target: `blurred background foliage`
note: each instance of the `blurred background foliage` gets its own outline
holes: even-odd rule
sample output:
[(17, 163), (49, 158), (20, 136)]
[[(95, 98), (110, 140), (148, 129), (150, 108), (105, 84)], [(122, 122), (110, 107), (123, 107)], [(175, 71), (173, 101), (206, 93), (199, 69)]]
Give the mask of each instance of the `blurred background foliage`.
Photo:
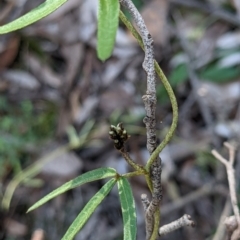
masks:
[[(96, 52), (97, 0), (69, 0), (67, 4), (45, 19), (22, 30), (6, 35), (0, 36), (0, 200), (19, 175), (24, 175), (24, 170), (67, 145), (73, 139), (87, 142), (76, 149), (64, 151), (41, 166), (37, 178), (41, 181), (42, 185), (33, 185), (35, 179), (30, 178), (23, 181), (14, 189), (9, 210), (0, 208), (0, 239), (15, 240), (30, 239), (36, 228), (42, 228), (46, 233), (46, 239), (52, 240), (59, 239), (72, 221), (90, 198), (91, 198), (105, 182), (92, 183), (63, 195), (30, 214), (25, 214), (28, 207), (52, 190), (67, 181), (87, 171), (103, 166), (115, 167), (120, 174), (130, 170), (113, 146), (108, 136), (109, 126), (122, 122), (131, 136), (127, 143), (128, 149), (133, 158), (140, 164), (144, 164), (149, 156), (146, 147), (145, 127), (142, 120), (146, 113), (141, 99), (146, 90), (146, 75), (142, 68), (144, 54), (126, 28), (120, 23), (113, 55), (110, 59), (103, 63), (97, 59)], [(229, 195), (225, 170), (213, 157), (210, 152), (213, 147), (228, 155), (222, 148), (222, 141), (240, 141), (240, 10), (237, 0), (133, 0), (144, 18), (154, 40), (155, 56), (170, 82), (176, 94), (179, 107), (179, 125), (173, 140), (161, 154), (163, 165), (163, 174), (162, 178), (164, 193), (162, 205), (162, 224), (168, 223), (189, 212), (199, 227), (194, 230), (182, 229), (162, 238), (163, 240), (172, 239), (224, 239), (224, 235), (218, 235), (219, 220)], [(116, 240), (122, 238), (122, 226), (121, 213), (116, 192), (112, 191), (76, 239), (107, 239)], [(166, 91), (157, 79), (157, 137), (161, 142), (171, 124), (172, 110)], [(0, 23), (3, 24), (19, 17), (43, 1), (39, 0), (6, 1), (0, 1)], [(135, 178), (130, 181), (133, 188), (138, 214), (138, 239), (144, 239), (144, 214), (139, 196), (148, 189), (142, 178)], [(239, 183), (240, 169), (240, 157), (238, 153), (236, 164), (236, 178)]]

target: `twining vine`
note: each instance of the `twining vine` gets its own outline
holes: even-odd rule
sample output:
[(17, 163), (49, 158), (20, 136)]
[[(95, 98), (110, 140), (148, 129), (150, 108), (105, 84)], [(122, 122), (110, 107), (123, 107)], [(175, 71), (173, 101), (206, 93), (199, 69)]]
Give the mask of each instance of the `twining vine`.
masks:
[[(145, 167), (134, 162), (124, 146), (129, 137), (126, 131), (121, 123), (116, 126), (111, 125), (109, 134), (114, 143), (115, 148), (119, 151), (128, 163), (135, 171), (120, 176), (112, 169), (101, 169), (81, 175), (80, 177), (63, 185), (37, 202), (29, 210), (33, 210), (51, 199), (73, 187), (73, 182), (77, 186), (90, 181), (115, 176), (115, 179), (110, 180), (100, 191), (89, 202), (92, 207), (84, 206), (89, 215), (83, 222), (82, 217), (85, 213), (80, 213), (70, 227), (71, 233), (66, 233), (63, 239), (72, 239), (79, 229), (79, 220), (83, 226), (94, 210), (97, 206), (108, 193), (116, 182), (118, 183), (120, 196), (124, 219), (128, 219), (125, 211), (127, 208), (134, 222), (134, 208), (125, 204), (125, 195), (124, 191), (128, 189), (129, 200), (133, 200), (129, 185), (126, 179), (133, 176), (144, 175), (152, 195), (152, 199), (150, 201), (145, 193), (141, 197), (145, 212), (146, 232), (146, 240), (156, 240), (158, 235), (167, 232), (168, 230), (159, 229), (160, 223), (160, 204), (162, 197), (161, 174), (162, 168), (159, 154), (172, 138), (178, 122), (178, 108), (176, 98), (169, 82), (158, 64), (154, 59), (153, 42), (152, 38), (146, 27), (142, 17), (134, 5), (131, 0), (99, 0), (98, 39), (98, 45), (97, 49), (99, 58), (105, 60), (110, 56), (114, 45), (114, 41), (118, 25), (118, 12), (120, 18), (136, 39), (140, 46), (145, 52), (143, 67), (147, 75), (147, 90), (143, 98), (147, 116), (143, 119), (147, 130), (147, 146), (150, 156)], [(156, 109), (156, 81), (155, 77), (156, 73), (162, 82), (169, 96), (173, 113), (173, 117), (171, 125), (168, 132), (162, 142), (157, 147), (156, 126), (156, 121), (155, 117)], [(0, 27), (0, 34), (10, 32), (24, 27), (48, 15), (68, 0), (46, 0), (43, 4), (21, 17), (10, 23)], [(127, 19), (120, 9), (120, 4), (128, 10), (136, 24), (140, 34)], [(128, 226), (124, 226), (124, 231), (130, 233), (131, 239), (135, 239), (135, 230)], [(187, 217), (180, 219), (186, 225), (192, 222)], [(68, 238), (68, 235), (73, 237)]]

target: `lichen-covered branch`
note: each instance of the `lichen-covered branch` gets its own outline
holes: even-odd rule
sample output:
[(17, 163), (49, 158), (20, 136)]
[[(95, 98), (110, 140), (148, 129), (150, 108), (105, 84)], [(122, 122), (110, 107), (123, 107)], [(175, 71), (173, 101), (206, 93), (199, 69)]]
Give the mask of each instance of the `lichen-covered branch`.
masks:
[[(120, 0), (120, 2), (130, 13), (138, 29), (141, 36), (144, 49), (145, 53), (143, 64), (143, 68), (146, 72), (147, 76), (147, 89), (146, 93), (143, 97), (143, 101), (145, 106), (146, 116), (143, 120), (146, 126), (147, 134), (147, 148), (151, 156), (157, 146), (156, 129), (156, 88), (155, 69), (154, 62), (153, 41), (151, 36), (147, 29), (142, 17), (134, 5), (131, 0)], [(161, 178), (161, 160), (157, 154), (153, 160), (151, 165), (148, 170), (150, 174), (150, 178), (152, 183), (152, 199), (148, 206), (146, 210), (146, 215), (145, 219), (146, 225), (146, 239), (151, 239), (155, 240), (157, 237), (157, 230), (159, 226), (160, 218), (160, 204), (162, 195)]]
[[(152, 232), (154, 235), (154, 228), (159, 228), (160, 221), (158, 217), (159, 215), (160, 217), (160, 203), (162, 199), (162, 195), (161, 176), (161, 159), (158, 157), (152, 164), (150, 170), (150, 177), (152, 181), (152, 199), (150, 203), (146, 212), (146, 222), (148, 222), (148, 226), (150, 227), (150, 222), (152, 225), (150, 229), (149, 228), (149, 232)], [(157, 238), (153, 235), (151, 239), (151, 235), (147, 235), (146, 239), (156, 240), (155, 239)]]
[[(229, 160), (226, 159), (215, 150), (212, 150), (212, 154), (220, 161), (224, 164), (226, 168), (229, 186), (230, 195), (233, 211), (234, 214), (238, 225), (238, 228), (233, 233), (231, 239), (235, 239), (233, 236), (235, 233), (239, 238), (240, 233), (240, 215), (238, 205), (236, 192), (235, 173), (234, 167), (235, 151), (235, 147), (227, 142), (224, 143), (224, 144), (227, 149), (228, 147), (229, 153)], [(238, 238), (236, 238), (236, 239), (240, 239)]]
[[(150, 109), (150, 112), (146, 106), (152, 108), (154, 105), (154, 101), (149, 97), (149, 93), (154, 93), (148, 89), (146, 94), (143, 98), (147, 114), (146, 118), (144, 120), (147, 130), (149, 134), (147, 132), (148, 140), (148, 149), (150, 153), (150, 157), (148, 160), (145, 168), (150, 174), (150, 176), (146, 176), (146, 178), (148, 185), (152, 192), (152, 201), (150, 202), (144, 198), (142, 199), (143, 205), (146, 210), (146, 223), (147, 239), (154, 240), (157, 238), (157, 233), (160, 223), (160, 209), (159, 207), (162, 196), (161, 187), (161, 159), (159, 158), (159, 154), (168, 143), (171, 139), (174, 133), (177, 126), (178, 118), (178, 108), (176, 98), (172, 89), (172, 88), (163, 72), (156, 61), (154, 59), (154, 67), (156, 72), (163, 84), (169, 96), (173, 111), (173, 118), (171, 126), (167, 134), (161, 143), (156, 147), (156, 135), (152, 134), (151, 130), (147, 129), (155, 129), (155, 110)], [(139, 30), (141, 37), (133, 26), (127, 19), (124, 14), (120, 10), (120, 18), (136, 39), (144, 51), (148, 50), (149, 45), (145, 43), (145, 37), (150, 35), (146, 34), (142, 37), (142, 32), (140, 28)], [(139, 28), (135, 18), (141, 15), (137, 12), (131, 13), (131, 12), (134, 7), (130, 0), (119, 0), (122, 5), (126, 7), (130, 12), (137, 26)], [(150, 85), (155, 87), (155, 81)], [(149, 119), (148, 116), (153, 116), (154, 117)], [(147, 52), (145, 56), (148, 56)], [(146, 42), (150, 42), (149, 40)]]
[[(159, 145), (154, 151), (147, 162), (146, 169), (149, 170), (151, 165), (159, 155), (160, 151), (161, 152), (171, 139), (174, 133), (177, 126), (178, 118), (178, 106), (174, 92), (165, 75), (156, 61), (154, 61), (155, 70), (158, 76), (162, 82), (168, 94), (171, 104), (173, 112), (173, 118), (171, 126), (167, 134), (163, 140)], [(122, 12), (121, 10), (119, 15), (121, 20), (133, 35), (143, 50), (145, 50), (144, 47), (143, 42), (141, 37), (134, 27), (128, 20)]]
[[(157, 146), (156, 129), (156, 84), (154, 62), (153, 40), (146, 26), (142, 17), (134, 5), (131, 0), (120, 0), (120, 3), (128, 10), (132, 17), (138, 29), (141, 36), (145, 53), (143, 64), (143, 68), (147, 75), (147, 88), (146, 93), (143, 97), (143, 101), (145, 106), (146, 113), (146, 117), (144, 118), (144, 122), (146, 126), (147, 134), (147, 148), (151, 156)], [(152, 183), (152, 199), (146, 211), (146, 215), (145, 219), (146, 223), (146, 239), (156, 239), (158, 224), (159, 226), (159, 217), (160, 215), (159, 210), (161, 198), (161, 159), (157, 155), (151, 164), (150, 171), (150, 176)]]
[(194, 221), (192, 220), (190, 215), (185, 214), (184, 216), (177, 220), (163, 226), (159, 229), (159, 235), (162, 236), (174, 231), (180, 228), (185, 226), (189, 226), (194, 227), (195, 225)]
[(145, 105), (146, 115), (144, 119), (144, 123), (146, 124), (147, 132), (147, 148), (151, 156), (156, 147), (156, 121), (155, 117), (156, 105), (156, 82), (155, 77), (154, 60), (153, 41), (151, 36), (145, 25), (144, 21), (142, 17), (134, 5), (131, 0), (120, 0), (120, 3), (128, 10), (132, 17), (139, 31), (142, 38), (145, 52), (145, 57), (143, 63), (143, 68), (147, 75), (147, 86), (146, 95), (143, 96), (143, 101)]

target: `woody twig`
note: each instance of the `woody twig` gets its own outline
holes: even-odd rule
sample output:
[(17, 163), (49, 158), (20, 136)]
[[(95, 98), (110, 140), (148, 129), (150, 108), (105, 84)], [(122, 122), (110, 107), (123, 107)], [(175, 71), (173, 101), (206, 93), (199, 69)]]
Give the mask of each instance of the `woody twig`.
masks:
[[(156, 84), (154, 63), (153, 40), (146, 26), (142, 17), (134, 5), (130, 0), (120, 0), (121, 5), (127, 9), (131, 15), (137, 27), (142, 38), (143, 43), (145, 52), (145, 56), (143, 64), (143, 68), (147, 75), (147, 89), (146, 94), (142, 97), (145, 106), (146, 114), (144, 121), (147, 131), (147, 148), (151, 156), (157, 146), (156, 129), (156, 121), (155, 117), (156, 107)], [(151, 166), (150, 171), (150, 176), (152, 184), (152, 199), (149, 205), (146, 210), (146, 219), (145, 217), (146, 225), (146, 239), (157, 239), (152, 234), (155, 229), (159, 227), (159, 216), (160, 218), (159, 207), (160, 203), (162, 194), (161, 193), (161, 161), (159, 157), (157, 157)]]
[[(220, 161), (224, 164), (226, 168), (229, 186), (230, 195), (232, 207), (233, 209), (234, 217), (226, 218), (225, 220), (225, 224), (227, 229), (231, 236), (231, 239), (239, 239), (240, 235), (240, 217), (239, 210), (237, 202), (236, 187), (235, 177), (234, 162), (236, 150), (234, 146), (231, 144), (225, 141), (224, 146), (228, 149), (229, 153), (229, 160), (226, 159), (215, 150), (212, 150), (212, 154)], [(233, 228), (228, 226), (232, 226), (232, 222), (235, 222), (234, 226), (236, 226)]]

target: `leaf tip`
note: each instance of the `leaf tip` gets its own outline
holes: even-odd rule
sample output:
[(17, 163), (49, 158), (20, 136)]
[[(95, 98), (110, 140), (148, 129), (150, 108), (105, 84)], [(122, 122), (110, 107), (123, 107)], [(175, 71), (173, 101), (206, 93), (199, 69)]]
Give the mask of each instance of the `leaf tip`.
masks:
[(27, 209), (26, 214), (34, 210), (35, 208), (36, 210), (35, 204), (33, 205), (29, 208)]
[(102, 54), (101, 51), (100, 53), (98, 49), (97, 54), (98, 58), (103, 62), (105, 62), (110, 56), (111, 55)]
[(30, 212), (31, 211), (33, 210), (30, 208), (26, 211), (26, 214)]

